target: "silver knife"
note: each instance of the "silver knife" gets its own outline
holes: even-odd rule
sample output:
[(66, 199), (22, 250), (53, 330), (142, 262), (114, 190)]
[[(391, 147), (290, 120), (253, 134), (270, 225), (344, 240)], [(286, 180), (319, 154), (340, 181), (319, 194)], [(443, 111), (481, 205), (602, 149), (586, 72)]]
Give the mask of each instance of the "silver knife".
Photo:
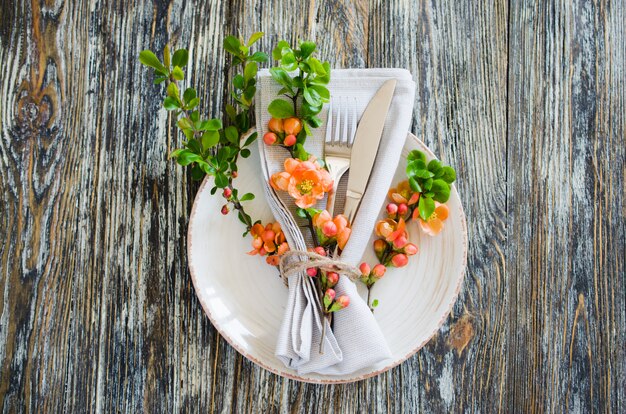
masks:
[(371, 100), (365, 110), (358, 125), (351, 151), (350, 170), (344, 209), (344, 214), (347, 218), (349, 223), (352, 223), (358, 209), (370, 176), (378, 150), (386, 118), (394, 93), (396, 85), (396, 79), (390, 79), (383, 84)]

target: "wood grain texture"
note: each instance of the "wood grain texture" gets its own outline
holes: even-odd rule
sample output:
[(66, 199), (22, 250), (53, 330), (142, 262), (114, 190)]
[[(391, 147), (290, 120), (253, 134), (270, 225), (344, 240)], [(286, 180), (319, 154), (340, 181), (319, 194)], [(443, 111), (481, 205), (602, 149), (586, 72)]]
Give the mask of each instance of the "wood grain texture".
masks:
[[(0, 326), (0, 405), (5, 412), (87, 411), (92, 412), (458, 412), (473, 411), (626, 412), (626, 268), (626, 139), (625, 6), (620, 2), (498, 0), (483, 2), (300, 0), (165, 1), (151, 3), (0, 1)], [(281, 37), (293, 42), (308, 37), (318, 42), (322, 55), (337, 67), (406, 67), (417, 81), (413, 131), (459, 172), (458, 188), (467, 213), (470, 244), (466, 281), (450, 320), (423, 350), (402, 365), (375, 378), (353, 384), (330, 386), (302, 384), (268, 373), (239, 355), (215, 332), (196, 299), (187, 269), (185, 233), (196, 186), (166, 155), (181, 141), (158, 98), (162, 93), (136, 58), (142, 48), (162, 49), (166, 43), (191, 49), (190, 83), (198, 87), (205, 112), (218, 116), (224, 103), (224, 75), (230, 76), (221, 47), (223, 33), (249, 34), (260, 29), (268, 34), (260, 43), (266, 50)]]

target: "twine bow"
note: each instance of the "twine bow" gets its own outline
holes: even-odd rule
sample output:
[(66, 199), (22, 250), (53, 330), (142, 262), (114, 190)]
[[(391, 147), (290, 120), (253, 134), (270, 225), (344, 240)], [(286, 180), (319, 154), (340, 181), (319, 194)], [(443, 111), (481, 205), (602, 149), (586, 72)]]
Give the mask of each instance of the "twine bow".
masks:
[[(330, 271), (345, 275), (353, 281), (357, 280), (362, 275), (359, 269), (347, 263), (318, 254), (314, 252), (296, 250), (286, 252), (282, 255), (279, 264), (279, 268), (282, 279), (286, 286), (288, 285), (288, 278), (293, 275), (302, 272), (311, 267), (318, 268), (325, 271)], [(300, 260), (290, 260), (290, 258), (297, 258)], [(306, 259), (302, 260), (304, 256)]]

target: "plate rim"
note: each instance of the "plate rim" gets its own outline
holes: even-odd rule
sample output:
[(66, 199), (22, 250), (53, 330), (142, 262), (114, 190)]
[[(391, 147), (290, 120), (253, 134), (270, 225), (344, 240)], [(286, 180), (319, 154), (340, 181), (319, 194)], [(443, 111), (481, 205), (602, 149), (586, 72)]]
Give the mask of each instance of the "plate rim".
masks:
[[(194, 288), (194, 292), (204, 312), (221, 337), (239, 353), (252, 362), (272, 373), (288, 379), (314, 384), (342, 384), (360, 381), (377, 376), (398, 366), (420, 351), (434, 336), (441, 328), (449, 316), (458, 299), (465, 275), (467, 265), (468, 237), (466, 217), (462, 203), (455, 184), (452, 184), (454, 191), (459, 199), (459, 205), (463, 243), (463, 251), (462, 260), (454, 294), (449, 306), (442, 316), (437, 325), (426, 338), (413, 350), (399, 359), (393, 361), (388, 365), (378, 370), (346, 379), (321, 379), (299, 376), (295, 374), (270, 367), (248, 353), (223, 331), (212, 314), (208, 305), (197, 292), (199, 282), (192, 261), (192, 229), (198, 206), (199, 198), (210, 178), (206, 175), (195, 196), (188, 224), (187, 235), (187, 256), (188, 266)], [(413, 139), (434, 159), (439, 159), (424, 142), (409, 131), (407, 136)]]

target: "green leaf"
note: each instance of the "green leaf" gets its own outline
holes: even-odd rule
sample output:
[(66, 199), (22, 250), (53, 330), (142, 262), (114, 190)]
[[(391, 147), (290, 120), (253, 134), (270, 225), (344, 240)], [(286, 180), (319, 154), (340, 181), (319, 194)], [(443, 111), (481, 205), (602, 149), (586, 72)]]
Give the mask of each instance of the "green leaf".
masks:
[(241, 44), (239, 39), (237, 37), (233, 36), (227, 36), (226, 38), (225, 36), (223, 43), (224, 49), (228, 52), (232, 54), (237, 55), (240, 53), (240, 49), (239, 49)]
[(143, 64), (149, 67), (168, 73), (167, 69), (165, 67), (151, 50), (143, 50), (139, 55), (139, 61)]
[(412, 190), (416, 192), (422, 192), (422, 189), (418, 182), (414, 177), (410, 177), (409, 179), (409, 183)]
[(181, 153), (188, 150), (182, 148), (178, 148), (170, 153), (169, 157), (171, 158), (175, 158)]
[(258, 66), (255, 62), (251, 62), (247, 64), (246, 65), (244, 69), (244, 78), (246, 81), (252, 79), (256, 76), (258, 70)]
[(248, 59), (250, 61), (261, 63), (267, 62), (269, 59), (267, 54), (262, 52), (256, 52), (252, 54)]
[(243, 158), (247, 158), (251, 155), (251, 151), (248, 149), (242, 149), (240, 153), (242, 157)]
[(289, 72), (294, 70), (297, 68), (297, 64), (296, 59), (293, 53), (294, 52), (283, 53), (281, 60), (281, 66), (286, 70)]
[(441, 163), (438, 160), (434, 159), (428, 163), (428, 170), (434, 173), (434, 174), (438, 172), (442, 167)]
[(289, 47), (289, 43), (284, 40), (282, 40), (277, 43), (277, 46), (273, 49), (272, 54), (273, 59), (277, 60), (281, 60), (280, 59), (282, 55), (282, 50)]
[(246, 201), (253, 200), (255, 198), (254, 194), (250, 193), (246, 193), (238, 200), (242, 201)]
[(451, 167), (449, 166), (445, 166), (444, 168), (443, 166), (444, 175), (443, 173), (442, 179), (446, 181), (447, 183), (451, 183), (455, 181), (456, 179), (456, 174), (455, 170)]
[(371, 306), (372, 308), (376, 308), (379, 304), (379, 300), (378, 299), (374, 299), (372, 302)]
[(196, 98), (197, 94), (196, 90), (192, 88), (187, 88), (184, 92), (183, 97), (184, 101), (188, 103), (189, 102), (195, 98)]
[(422, 160), (425, 164), (426, 160), (426, 155), (421, 151), (417, 150), (413, 150), (408, 154), (407, 159), (410, 163), (411, 162), (415, 160)]
[(225, 129), (225, 135), (228, 141), (236, 145), (239, 143), (239, 135), (236, 127), (232, 126), (230, 126)]
[(319, 95), (315, 90), (311, 89), (310, 89), (305, 86), (303, 92), (304, 99), (313, 107), (316, 107), (321, 105), (322, 103), (319, 97)]
[(250, 145), (257, 139), (258, 135), (258, 133), (256, 132), (254, 132), (247, 138), (244, 144), (244, 147), (246, 147)]
[(164, 55), (163, 62), (166, 68), (169, 68), (171, 63), (170, 56), (170, 51), (168, 46), (167, 44), (164, 48), (164, 52), (163, 53)]
[(202, 121), (200, 125), (199, 130), (210, 131), (217, 131), (221, 129), (222, 129), (222, 124), (221, 120), (217, 119), (209, 119), (211, 120), (206, 120)]
[(218, 144), (220, 136), (218, 131), (210, 130), (208, 131), (204, 132), (201, 138), (203, 148), (208, 149), (213, 147)]
[(167, 77), (157, 77), (156, 79), (155, 77), (154, 84), (159, 84), (165, 81), (166, 79), (167, 81)]
[(312, 58), (310, 60), (309, 58), (309, 63), (312, 68), (316, 74), (316, 75), (321, 76), (327, 75), (327, 72), (323, 65), (318, 59)]
[(233, 83), (234, 87), (240, 90), (242, 90), (243, 89), (245, 85), (245, 81), (243, 76), (240, 74), (236, 74), (233, 79)]
[(430, 191), (432, 187), (433, 180), (434, 179), (430, 178), (422, 182), (422, 186), (425, 192), (426, 191)]
[(201, 166), (197, 164), (192, 167), (191, 172), (191, 176), (194, 181), (200, 181), (205, 175), (205, 173)]
[(196, 122), (199, 120), (199, 112), (196, 110), (191, 113), (190, 116), (191, 121), (195, 123)]
[(423, 196), (419, 198), (419, 202), (418, 207), (420, 213), (421, 219), (426, 220), (431, 216), (435, 209), (435, 204), (433, 200), (427, 197)]
[(291, 89), (291, 87), (293, 84), (292, 79), (285, 70), (282, 69), (278, 67), (274, 67), (270, 69), (270, 73), (273, 79), (277, 81), (278, 83)]
[(219, 188), (225, 188), (228, 184), (228, 179), (226, 175), (222, 173), (217, 173), (215, 176), (215, 185)]
[(305, 209), (301, 208), (297, 208), (296, 213), (298, 217), (303, 218), (307, 218), (307, 213)]
[(275, 118), (283, 119), (295, 116), (293, 107), (291, 103), (281, 99), (275, 99), (269, 104), (268, 108), (268, 112)]
[(431, 190), (434, 194), (433, 199), (441, 203), (444, 203), (448, 201), (450, 194), (450, 188), (449, 184), (445, 181), (441, 179), (436, 179), (438, 180), (434, 180), (432, 185)]
[(300, 44), (300, 46), (301, 58), (304, 59), (308, 58), (315, 50), (317, 45), (313, 42), (309, 41), (305, 41)]
[(167, 95), (177, 100), (178, 100), (179, 96), (179, 90), (177, 86), (174, 82), (173, 82), (169, 84), (166, 91)]
[(163, 105), (166, 110), (173, 110), (181, 108), (177, 100), (169, 96), (164, 99)]
[(191, 139), (187, 142), (186, 146), (195, 153), (198, 154), (202, 154), (202, 146), (199, 141), (195, 139)]
[(178, 154), (177, 158), (176, 158), (178, 163), (183, 166), (189, 165), (191, 163), (202, 159), (201, 158), (200, 156), (188, 150), (185, 150)]
[(256, 87), (254, 86), (248, 86), (244, 91), (244, 97), (249, 100), (252, 100), (256, 92)]
[(230, 119), (230, 120), (234, 122), (236, 118), (237, 115), (236, 110), (233, 105), (228, 104), (227, 106), (226, 104), (226, 112)]
[(188, 62), (189, 54), (187, 50), (185, 49), (179, 49), (173, 54), (172, 61), (172, 65), (176, 67), (177, 65), (180, 69), (181, 68), (186, 66)]
[(330, 94), (329, 90), (325, 87), (320, 85), (311, 85), (310, 88), (311, 89), (315, 90), (320, 97), (320, 99), (324, 102), (328, 102), (330, 98)]
[(311, 127), (316, 128), (317, 128), (322, 125), (322, 121), (319, 117), (315, 116), (313, 116), (306, 119), (306, 120)]
[(433, 173), (425, 169), (414, 170), (414, 176), (421, 178), (427, 179), (433, 177), (434, 175)]
[(253, 34), (252, 34), (248, 41), (247, 46), (250, 46), (256, 42), (261, 38), (263, 37), (264, 33), (262, 32), (257, 32)]
[(174, 66), (173, 70), (172, 71), (172, 76), (175, 80), (179, 80), (180, 81), (184, 79), (184, 74), (182, 70), (179, 66)]
[(188, 129), (193, 128), (192, 122), (187, 118), (185, 117), (183, 117), (178, 120), (177, 124), (180, 129)]
[(192, 98), (186, 105), (186, 109), (192, 109), (198, 106), (199, 102), (199, 98)]

